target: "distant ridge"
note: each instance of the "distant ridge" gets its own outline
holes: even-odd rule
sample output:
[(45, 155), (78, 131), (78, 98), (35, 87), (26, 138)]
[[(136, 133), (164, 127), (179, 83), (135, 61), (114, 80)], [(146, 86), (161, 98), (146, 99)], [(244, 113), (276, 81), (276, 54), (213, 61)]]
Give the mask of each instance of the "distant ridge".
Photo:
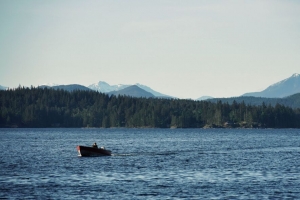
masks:
[[(107, 83), (103, 81), (99, 81), (98, 83), (95, 83), (88, 86), (88, 88), (89, 88), (96, 91), (104, 93), (109, 93), (122, 90), (126, 88), (135, 85), (117, 84), (119, 85), (110, 85)], [(166, 95), (158, 92), (145, 85), (144, 85), (137, 83), (136, 82), (135, 86), (137, 86), (142, 89), (152, 94), (156, 97), (163, 98), (173, 98), (172, 96)], [(128, 95), (130, 96), (129, 93)]]
[(298, 93), (287, 97), (281, 98), (274, 98), (258, 97), (254, 97), (242, 96), (238, 97), (222, 98), (207, 99), (206, 101), (216, 103), (220, 101), (223, 103), (233, 104), (234, 100), (236, 103), (240, 103), (244, 102), (246, 106), (247, 105), (260, 106), (264, 103), (267, 106), (271, 105), (272, 106), (276, 106), (276, 104), (278, 104), (293, 108), (300, 108), (300, 93)]
[(5, 90), (9, 87), (2, 86), (0, 84), (0, 90)]
[(161, 98), (174, 98), (174, 97), (167, 95), (161, 93), (156, 91), (145, 85), (144, 85), (137, 83), (138, 84), (134, 84), (136, 85), (142, 89), (153, 94), (155, 96)]
[(285, 97), (298, 93), (300, 93), (300, 74), (295, 73), (290, 77), (281, 81), (278, 82), (270, 86), (264, 90), (260, 92), (256, 92), (246, 93), (241, 96), (244, 96), (262, 97), (273, 98), (281, 98)]
[(60, 89), (68, 91), (82, 90), (85, 91), (91, 91), (91, 89), (87, 87), (77, 84), (70, 84), (68, 85), (58, 85), (54, 86), (42, 85), (37, 87), (41, 88), (45, 88)]
[(213, 99), (215, 97), (207, 96), (202, 96), (202, 97), (195, 99), (199, 101), (210, 99)]
[(136, 85), (131, 85), (133, 86), (130, 86), (120, 90), (107, 93), (110, 95), (114, 95), (116, 96), (121, 95), (135, 97), (144, 97), (149, 98), (156, 97), (153, 94), (142, 89)]

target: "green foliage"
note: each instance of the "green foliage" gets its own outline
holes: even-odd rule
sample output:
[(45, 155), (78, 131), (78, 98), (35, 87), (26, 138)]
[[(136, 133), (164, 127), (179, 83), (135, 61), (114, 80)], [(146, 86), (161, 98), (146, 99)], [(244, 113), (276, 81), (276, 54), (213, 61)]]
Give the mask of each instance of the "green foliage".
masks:
[(46, 88), (28, 88), (20, 87), (13, 90), (0, 91), (0, 127), (101, 127), (105, 128), (112, 127), (147, 127), (168, 128), (172, 127), (183, 128), (224, 127), (254, 127), (277, 128), (300, 128), (300, 109), (294, 109), (278, 104), (274, 106), (262, 104), (263, 105), (247, 105), (243, 102), (222, 103), (221, 101), (214, 102), (204, 101), (146, 98), (136, 98), (124, 96), (112, 96), (92, 91), (75, 91), (69, 92), (62, 90), (57, 90)]

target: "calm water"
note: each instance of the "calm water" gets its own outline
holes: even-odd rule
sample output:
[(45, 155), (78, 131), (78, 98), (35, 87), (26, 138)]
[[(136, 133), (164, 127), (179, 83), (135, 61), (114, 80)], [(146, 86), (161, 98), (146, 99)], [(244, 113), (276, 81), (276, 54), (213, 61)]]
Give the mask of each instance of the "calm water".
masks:
[[(0, 198), (17, 199), (126, 199), (300, 199), (300, 130), (288, 129), (277, 130), (227, 129), (0, 129), (0, 171)], [(99, 146), (103, 145), (113, 151), (114, 155), (110, 157), (94, 157), (86, 158), (77, 156), (76, 145), (91, 145), (96, 141)]]

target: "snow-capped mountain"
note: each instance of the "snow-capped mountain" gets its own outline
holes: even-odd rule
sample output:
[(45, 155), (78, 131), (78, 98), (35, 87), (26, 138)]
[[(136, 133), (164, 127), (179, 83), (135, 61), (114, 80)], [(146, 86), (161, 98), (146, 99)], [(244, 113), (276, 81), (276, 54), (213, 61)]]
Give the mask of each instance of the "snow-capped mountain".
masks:
[(117, 91), (125, 88), (131, 85), (125, 85), (121, 84), (115, 85), (110, 85), (107, 83), (103, 81), (99, 81), (98, 83), (95, 83), (88, 86), (88, 88), (89, 88), (96, 91), (104, 93), (108, 93), (113, 91)]
[(246, 93), (241, 96), (245, 96), (261, 97), (276, 98), (281, 98), (285, 97), (298, 93), (300, 93), (300, 74), (295, 73), (290, 77), (281, 81), (277, 82), (278, 83), (273, 84), (264, 90), (260, 92), (256, 92)]
[[(131, 85), (122, 84), (114, 85), (110, 85), (107, 83), (103, 81), (99, 81), (98, 83), (95, 83), (88, 86), (88, 88), (89, 88), (96, 91), (104, 93), (109, 93), (122, 90), (128, 87), (133, 86)], [(152, 94), (157, 97), (168, 98), (172, 98), (172, 97), (158, 92), (154, 90), (147, 86), (137, 83), (136, 82), (135, 86), (137, 86), (142, 89)]]
[(0, 84), (0, 90), (5, 90), (9, 87), (2, 86)]

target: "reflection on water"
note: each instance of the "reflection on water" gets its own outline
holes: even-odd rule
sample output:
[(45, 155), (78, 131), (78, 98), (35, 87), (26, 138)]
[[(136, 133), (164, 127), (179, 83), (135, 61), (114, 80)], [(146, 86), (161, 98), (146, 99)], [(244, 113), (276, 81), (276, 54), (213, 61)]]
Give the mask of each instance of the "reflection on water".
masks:
[[(250, 130), (183, 129), (57, 129), (0, 129), (0, 149), (2, 153), (0, 163), (0, 198), (35, 199), (86, 199), (97, 198), (120, 199), (252, 199), (296, 199), (300, 197), (300, 130)], [(77, 157), (76, 145), (92, 145), (95, 141), (111, 150), (114, 155), (107, 157)]]

